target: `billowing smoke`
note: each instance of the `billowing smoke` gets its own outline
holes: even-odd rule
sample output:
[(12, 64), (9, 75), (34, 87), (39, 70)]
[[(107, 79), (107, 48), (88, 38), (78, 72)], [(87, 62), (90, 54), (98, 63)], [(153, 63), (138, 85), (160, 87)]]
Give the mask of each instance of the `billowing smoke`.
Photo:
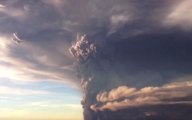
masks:
[(93, 57), (96, 53), (96, 46), (88, 41), (86, 38), (86, 35), (85, 34), (81, 36), (77, 35), (77, 40), (75, 44), (71, 46), (73, 47), (70, 48), (70, 52), (76, 59), (77, 57), (78, 62), (79, 61), (85, 62), (88, 58), (89, 60), (89, 57)]
[[(85, 120), (155, 120), (192, 120), (191, 113), (192, 90), (191, 86), (192, 74), (192, 14), (191, 10), (192, 0), (119, 0), (20, 0), (0, 0), (0, 21), (1, 25), (0, 30), (0, 53), (1, 57), (0, 62), (1, 78), (7, 77), (11, 80), (54, 80), (63, 82), (76, 88), (81, 84), (84, 92), (83, 102)], [(85, 33), (88, 35), (78, 35), (75, 42), (71, 47), (71, 41), (75, 33)], [(76, 65), (78, 75), (78, 79), (74, 76), (75, 72), (74, 65)], [(76, 64), (74, 64), (73, 57), (76, 59)], [(17, 44), (22, 42), (22, 46)], [(70, 46), (70, 54), (68, 49)]]
[(97, 103), (96, 95), (102, 90), (105, 90), (110, 81), (109, 82), (109, 77), (112, 77), (106, 72), (109, 72), (109, 62), (107, 59), (101, 61), (102, 55), (101, 55), (99, 50), (97, 50), (98, 48), (92, 41), (87, 39), (86, 35), (80, 35), (82, 36), (77, 35), (77, 39), (75, 43), (73, 44), (69, 50), (72, 55), (77, 59), (77, 64), (78, 77), (81, 81), (81, 83), (84, 93), (84, 97), (81, 103), (82, 103), (84, 110), (84, 119), (87, 120), (95, 120), (99, 119), (97, 114), (96, 113), (92, 108), (91, 110), (91, 106)]
[(94, 80), (95, 80), (93, 75), (93, 67), (91, 62), (93, 62), (96, 52), (96, 46), (88, 41), (85, 34), (81, 36), (77, 35), (77, 39), (75, 44), (73, 44), (69, 50), (72, 55), (77, 59), (79, 79), (81, 79), (81, 84), (83, 88), (84, 92), (84, 97), (82, 101), (82, 103), (84, 110), (84, 119), (87, 120), (93, 120), (94, 118), (93, 112), (90, 108), (90, 107), (96, 100), (97, 99), (93, 99), (97, 92), (97, 90), (94, 90)]
[[(128, 71), (123, 71), (118, 69), (118, 67), (123, 68), (120, 64), (115, 63), (115, 58), (110, 59), (109, 55), (105, 54), (104, 49), (94, 43), (85, 36), (87, 35), (78, 35), (76, 40), (69, 50), (72, 55), (77, 59), (76, 63), (77, 67), (78, 77), (81, 81), (81, 83), (84, 93), (84, 97), (82, 101), (84, 112), (84, 120), (124, 120), (131, 119), (129, 120), (152, 119), (157, 120), (161, 119), (170, 120), (179, 120), (187, 114), (186, 120), (188, 120), (192, 117), (187, 113), (191, 111), (187, 106), (191, 107), (192, 101), (192, 82), (189, 80), (179, 80), (171, 82), (166, 82), (161, 85), (156, 85), (150, 84), (150, 80), (146, 86), (144, 80), (138, 81), (145, 86), (138, 86), (132, 81), (141, 75), (137, 74), (131, 79), (126, 79), (130, 76)], [(183, 112), (174, 111), (173, 106)], [(177, 114), (178, 118), (173, 117), (171, 114)], [(147, 78), (150, 79), (149, 75)]]

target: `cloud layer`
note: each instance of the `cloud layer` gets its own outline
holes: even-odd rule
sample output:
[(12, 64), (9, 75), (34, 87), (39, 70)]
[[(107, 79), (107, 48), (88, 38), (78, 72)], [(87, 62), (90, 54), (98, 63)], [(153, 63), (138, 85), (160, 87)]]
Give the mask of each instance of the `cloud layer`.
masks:
[(98, 106), (94, 105), (91, 106), (92, 109), (96, 111), (99, 110), (107, 110), (105, 109), (114, 110), (123, 109), (125, 108), (139, 106), (153, 105), (170, 104), (192, 104), (192, 96), (191, 92), (192, 88), (192, 83), (191, 81), (187, 81), (185, 82), (178, 82), (167, 84), (161, 87), (145, 87), (139, 90), (135, 88), (130, 88), (126, 86), (120, 86), (117, 88), (110, 90), (112, 91), (107, 92), (103, 92), (98, 94), (97, 96)]

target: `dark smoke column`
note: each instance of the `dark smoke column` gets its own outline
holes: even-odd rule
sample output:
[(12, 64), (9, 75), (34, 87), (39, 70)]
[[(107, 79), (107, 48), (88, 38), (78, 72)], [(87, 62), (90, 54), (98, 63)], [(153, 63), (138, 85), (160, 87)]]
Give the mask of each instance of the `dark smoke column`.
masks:
[(98, 84), (99, 81), (93, 80), (96, 79), (93, 73), (94, 73), (98, 70), (99, 70), (98, 66), (95, 65), (96, 51), (96, 46), (87, 40), (85, 35), (79, 36), (78, 34), (77, 38), (76, 43), (72, 45), (70, 49), (69, 50), (72, 55), (76, 58), (77, 62), (77, 64), (78, 76), (81, 81), (81, 84), (84, 91), (84, 97), (82, 101), (82, 103), (84, 111), (84, 120), (97, 120), (96, 116), (93, 110), (90, 109), (90, 106), (94, 104), (96, 101), (96, 95), (99, 90), (97, 87), (94, 87), (94, 84)]
[[(78, 76), (81, 81), (81, 84), (84, 91), (84, 97), (82, 101), (84, 112), (84, 120), (192, 120), (192, 116), (191, 93), (191, 86), (190, 82), (179, 84), (173, 83), (175, 84), (166, 86), (159, 87), (151, 87), (147, 86), (140, 89), (132, 86), (128, 86), (126, 82), (122, 84), (122, 79), (118, 77), (119, 74), (116, 69), (114, 61), (112, 59), (116, 58), (110, 58), (103, 50), (103, 46), (97, 46), (88, 40), (85, 35), (77, 37), (75, 44), (73, 44), (69, 50), (76, 60), (77, 66)], [(126, 71), (124, 72), (125, 76), (127, 76)]]

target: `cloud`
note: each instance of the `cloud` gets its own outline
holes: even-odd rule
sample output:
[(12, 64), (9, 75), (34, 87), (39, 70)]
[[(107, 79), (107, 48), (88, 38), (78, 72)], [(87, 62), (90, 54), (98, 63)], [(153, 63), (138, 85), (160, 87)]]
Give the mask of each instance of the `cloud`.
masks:
[[(1, 70), (0, 77), (1, 79), (6, 78), (17, 81), (28, 81), (49, 80), (56, 80), (70, 84), (75, 87), (74, 82), (70, 82), (71, 79), (71, 81), (75, 81), (76, 79), (73, 74), (74, 73), (75, 73), (73, 69), (73, 64), (65, 64), (66, 61), (67, 63), (67, 59), (65, 62), (65, 59), (59, 59), (63, 57), (62, 56), (51, 59), (53, 54), (51, 53), (50, 55), (49, 51), (44, 50), (43, 48), (39, 48), (31, 43), (24, 41), (20, 43), (19, 44), (12, 40), (11, 39), (12, 36), (8, 36), (2, 35), (0, 39), (0, 53), (1, 57), (0, 62), (0, 72)], [(60, 64), (59, 62), (61, 60)]]
[[(179, 27), (190, 28), (190, 13), (185, 14), (186, 8), (190, 11), (189, 7), (191, 2), (188, 0), (183, 1), (179, 0), (170, 1), (166, 0), (161, 0), (161, 3), (157, 0), (142, 1), (138, 0), (121, 0), (117, 1), (109, 0), (93, 0), (89, 1), (85, 0), (32, 0), (28, 1), (24, 0), (7, 1), (0, 1), (0, 21), (1, 25), (0, 30), (0, 53), (1, 57), (0, 62), (0, 79), (7, 78), (13, 80), (28, 81), (51, 80), (60, 81), (73, 86), (80, 87), (80, 80), (83, 85), (84, 90), (86, 96), (82, 102), (85, 112), (95, 114), (91, 111), (90, 106), (96, 103), (96, 107), (102, 107), (99, 105), (104, 105), (104, 101), (111, 104), (116, 101), (115, 106), (120, 106), (122, 97), (125, 96), (145, 91), (154, 91), (158, 88), (157, 92), (163, 85), (173, 81), (177, 78), (188, 76), (192, 73), (191, 54), (191, 35)], [(139, 96), (123, 103), (127, 105), (131, 101), (140, 101), (140, 103), (144, 103), (161, 99), (153, 94), (151, 96), (147, 94), (146, 98)], [(78, 42), (74, 40), (77, 33), (86, 34), (88, 39), (83, 39)], [(122, 95), (111, 92), (110, 98), (106, 97), (109, 90), (113, 90), (117, 93), (122, 93)], [(103, 91), (107, 91), (98, 97), (101, 101), (97, 104), (97, 94)], [(78, 64), (74, 63), (76, 58), (85, 61)], [(76, 66), (77, 64), (79, 81), (76, 77)], [(68, 49), (71, 47), (71, 52), (74, 57), (73, 59)], [(94, 45), (98, 48), (95, 54)], [(22, 40), (19, 45), (17, 40)], [(73, 41), (77, 43), (71, 45)], [(169, 94), (164, 94), (166, 98)], [(183, 93), (188, 91), (179, 91)], [(172, 90), (171, 93), (176, 94)]]
[(152, 105), (165, 104), (192, 104), (192, 96), (191, 92), (192, 88), (192, 83), (191, 81), (187, 81), (185, 82), (175, 82), (164, 85), (160, 87), (146, 87), (139, 89), (134, 88), (130, 88), (126, 86), (119, 86), (119, 87), (108, 92), (103, 92), (98, 94), (97, 97), (97, 101), (99, 102), (98, 107), (96, 103), (96, 105), (92, 105), (91, 108), (96, 111), (99, 110), (101, 110), (102, 111), (107, 109), (117, 111), (115, 110), (123, 109), (131, 107), (140, 106)]
[[(1, 7), (0, 15), (1, 17), (0, 22), (2, 26), (0, 27), (1, 39), (1, 70), (5, 72), (0, 75), (3, 77), (9, 77), (10, 79), (23, 80), (27, 81), (29, 80), (52, 79), (66, 82), (72, 84), (80, 83), (73, 74), (75, 74), (74, 63), (73, 65), (74, 60), (71, 56), (68, 50), (77, 33), (85, 33), (96, 43), (103, 44), (107, 39), (111, 39), (111, 35), (112, 35), (113, 40), (119, 41), (125, 38), (129, 38), (133, 34), (136, 36), (144, 34), (145, 28), (149, 28), (155, 23), (157, 23), (162, 20), (151, 19), (159, 16), (153, 12), (153, 6), (147, 2), (134, 2), (123, 0), (117, 2), (107, 1), (96, 1), (96, 0), (87, 2), (85, 1), (63, 1), (59, 0), (55, 1), (35, 0), (30, 1), (18, 0), (15, 1), (1, 1), (0, 4), (6, 7)], [(165, 0), (160, 4), (154, 4), (159, 12), (163, 13), (164, 9), (170, 7)], [(17, 38), (22, 40), (21, 44), (16, 45), (14, 41), (9, 40), (14, 37), (14, 33), (17, 33)], [(110, 51), (110, 49), (106, 50), (102, 49), (103, 52)], [(141, 11), (137, 8), (146, 8)], [(113, 34), (108, 35), (112, 30)], [(137, 26), (144, 26), (142, 28)], [(161, 7), (165, 4), (164, 8)], [(8, 76), (9, 72), (11, 75)], [(144, 16), (148, 15), (148, 17)], [(72, 6), (74, 7), (67, 7)]]
[[(63, 21), (55, 9), (54, 9), (53, 2), (49, 1), (50, 2), (38, 1), (33, 0), (31, 1), (15, 0), (17, 1), (1, 1), (0, 3), (4, 6), (0, 12), (1, 17), (0, 22), (2, 25), (0, 31), (1, 36), (0, 41), (1, 46), (0, 47), (1, 51), (0, 53), (1, 57), (0, 62), (0, 70), (2, 71), (0, 75), (1, 78), (8, 78), (12, 80), (23, 81), (53, 80), (62, 81), (75, 87), (79, 86), (75, 83), (77, 82), (74, 69), (73, 61), (68, 50), (72, 40), (71, 33), (66, 32), (63, 28)], [(43, 19), (44, 15), (51, 18)], [(23, 41), (18, 43), (18, 39)], [(18, 14), (20, 15), (11, 15), (13, 14)], [(20, 11), (23, 15), (19, 14)], [(54, 4), (56, 4), (55, 0)], [(16, 41), (15, 36), (17, 39)]]
[(123, 27), (125, 25), (134, 18), (131, 18), (131, 17), (127, 15), (120, 14), (118, 15), (114, 15), (110, 17), (110, 30), (108, 34), (111, 34), (117, 32), (118, 30), (119, 29)]
[(50, 93), (46, 91), (34, 90), (26, 89), (18, 88), (3, 86), (0, 86), (0, 94), (13, 95), (39, 95), (48, 94)]
[(4, 8), (5, 6), (1, 4), (0, 3), (0, 8)]
[(190, 0), (185, 0), (183, 1), (178, 5), (170, 12), (165, 20), (165, 23), (170, 26), (178, 26), (182, 28), (187, 30), (191, 29), (192, 25), (192, 12), (191, 14), (192, 1)]

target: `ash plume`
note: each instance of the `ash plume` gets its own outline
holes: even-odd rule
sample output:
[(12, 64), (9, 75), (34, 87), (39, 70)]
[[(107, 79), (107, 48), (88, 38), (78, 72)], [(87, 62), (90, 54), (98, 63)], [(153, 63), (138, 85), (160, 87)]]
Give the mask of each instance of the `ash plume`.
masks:
[[(10, 74), (5, 76), (10, 80), (23, 81), (52, 80), (61, 82), (79, 90), (81, 84), (84, 93), (84, 97), (82, 103), (84, 110), (84, 119), (87, 120), (192, 120), (191, 112), (191, 103), (192, 99), (191, 95), (192, 67), (192, 14), (191, 10), (192, 0), (130, 0), (32, 0), (0, 0), (0, 53), (1, 57), (0, 61), (1, 79), (5, 77), (4, 72)], [(77, 33), (85, 33), (88, 35), (78, 35), (75, 42), (71, 45), (73, 37)], [(75, 75), (77, 69), (78, 80)], [(21, 45), (16, 45), (20, 43), (24, 43)]]
[[(84, 111), (84, 120), (126, 120), (128, 119), (133, 120), (139, 120), (141, 119), (146, 120), (150, 119), (153, 120), (157, 120), (161, 119), (161, 116), (164, 115), (164, 120), (181, 120), (185, 115), (189, 116), (185, 120), (190, 120), (191, 116), (187, 113), (191, 110), (185, 108), (185, 106), (192, 106), (192, 96), (191, 92), (192, 88), (192, 84), (190, 80), (176, 80), (162, 83), (157, 85), (151, 84), (151, 81), (149, 81), (147, 86), (144, 80), (141, 80), (135, 83), (134, 84), (134, 79), (142, 78), (137, 74), (131, 79), (125, 79), (131, 76), (130, 73), (120, 69), (124, 68), (120, 64), (116, 63), (114, 59), (116, 59), (114, 53), (112, 56), (108, 55), (110, 53), (104, 54), (104, 48), (98, 46), (86, 37), (86, 35), (78, 35), (75, 43), (71, 46), (69, 50), (70, 52), (76, 60), (76, 64), (78, 75), (78, 79), (81, 80), (81, 85), (83, 89), (84, 95), (83, 100), (81, 101)], [(172, 108), (173, 106), (177, 109), (181, 109), (182, 113), (179, 113)], [(177, 119), (171, 116), (172, 113), (177, 114), (179, 119)], [(139, 82), (143, 84), (143, 86), (136, 86)], [(138, 114), (138, 116), (132, 116), (132, 114)], [(98, 48), (103, 49), (98, 51)], [(145, 76), (149, 79), (151, 77)], [(118, 51), (117, 53), (123, 53)], [(126, 70), (130, 70), (127, 67)], [(163, 112), (166, 111), (166, 113)]]
[(94, 114), (90, 107), (96, 100), (97, 99), (93, 99), (97, 92), (98, 91), (95, 91), (93, 87), (94, 87), (94, 79), (92, 74), (93, 70), (93, 66), (94, 67), (91, 62), (93, 62), (96, 52), (96, 46), (92, 43), (90, 43), (86, 37), (86, 35), (77, 35), (77, 39), (75, 43), (73, 44), (69, 50), (72, 55), (77, 59), (77, 65), (78, 69), (79, 79), (81, 79), (81, 83), (84, 93), (84, 97), (81, 103), (82, 103), (84, 110), (84, 120), (93, 120), (95, 119), (93, 114)]
[(75, 44), (73, 44), (69, 50), (72, 55), (76, 58), (79, 60), (77, 61), (82, 61), (82, 62), (87, 60), (88, 59), (90, 58), (88, 57), (93, 57), (96, 53), (96, 46), (88, 41), (86, 38), (86, 37), (85, 33), (84, 35), (77, 35), (77, 39)]

